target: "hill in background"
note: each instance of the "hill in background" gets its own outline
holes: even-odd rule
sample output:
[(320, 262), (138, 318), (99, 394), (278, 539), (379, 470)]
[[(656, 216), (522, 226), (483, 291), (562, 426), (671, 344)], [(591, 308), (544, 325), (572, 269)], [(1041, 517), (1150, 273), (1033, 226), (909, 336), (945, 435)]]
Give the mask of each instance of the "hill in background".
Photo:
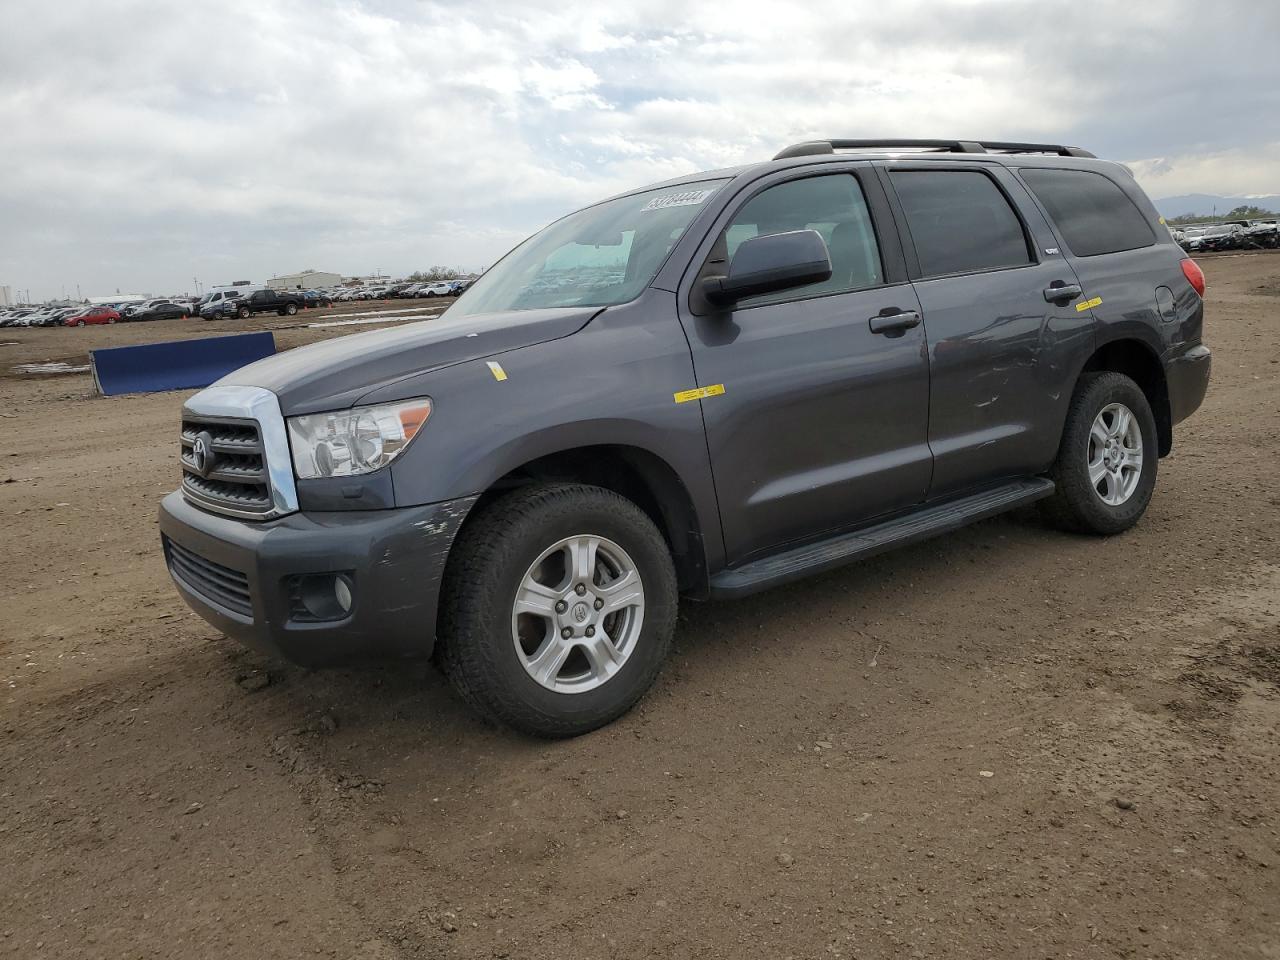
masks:
[(1251, 197), (1238, 196), (1234, 197), (1204, 194), (1190, 194), (1154, 200), (1154, 203), (1160, 214), (1167, 218), (1181, 217), (1187, 215), (1201, 216), (1224, 215), (1235, 208), (1243, 206), (1251, 206), (1274, 212), (1280, 212), (1280, 195), (1255, 196)]

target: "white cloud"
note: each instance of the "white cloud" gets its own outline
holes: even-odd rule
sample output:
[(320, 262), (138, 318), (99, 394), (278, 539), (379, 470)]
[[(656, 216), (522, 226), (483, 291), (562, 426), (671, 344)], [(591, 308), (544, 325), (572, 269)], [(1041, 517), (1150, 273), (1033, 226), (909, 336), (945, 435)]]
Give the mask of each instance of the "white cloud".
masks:
[(1138, 181), (1149, 194), (1156, 197), (1176, 196), (1193, 193), (1210, 193), (1228, 196), (1259, 196), (1280, 194), (1280, 140), (1268, 144), (1197, 154), (1187, 154), (1132, 160), (1128, 164)]
[[(1274, 122), (1279, 73), (1269, 47), (1280, 23), (1276, 5), (1117, 5), (1096, 0), (1063, 7), (1024, 0), (889, 3), (824, 0), (786, 5), (756, 2), (714, 7), (662, 0), (606, 5), (540, 0), (470, 2), (230, 0), (216, 4), (12, 0), (0, 7), (0, 194), (0, 281), (48, 295), (68, 284), (90, 289), (178, 290), (231, 277), (261, 277), (307, 265), (347, 272), (405, 272), (433, 263), (488, 264), (530, 230), (573, 207), (645, 182), (769, 157), (786, 143), (821, 135), (978, 136), (1075, 141), (1105, 156), (1154, 158), (1132, 164), (1153, 196), (1190, 192), (1280, 193)], [(1196, 69), (1189, 69), (1188, 23), (1195, 23)]]

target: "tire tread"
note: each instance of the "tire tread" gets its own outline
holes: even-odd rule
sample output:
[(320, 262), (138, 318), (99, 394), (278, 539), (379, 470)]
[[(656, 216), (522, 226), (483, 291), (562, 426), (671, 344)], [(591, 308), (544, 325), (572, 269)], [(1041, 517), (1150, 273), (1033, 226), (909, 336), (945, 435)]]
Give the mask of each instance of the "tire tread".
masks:
[[(1142, 516), (1151, 497), (1154, 486), (1157, 458), (1154, 418), (1148, 402), (1137, 383), (1124, 374), (1113, 371), (1100, 371), (1082, 374), (1068, 406), (1059, 452), (1049, 473), (1056, 486), (1055, 495), (1040, 502), (1041, 513), (1050, 523), (1066, 531), (1085, 534), (1112, 535), (1128, 529)], [(1130, 501), (1122, 505), (1123, 513), (1117, 515), (1098, 499), (1076, 459), (1077, 445), (1082, 441), (1087, 442), (1087, 435), (1104, 397), (1114, 399), (1119, 394), (1128, 394), (1122, 398), (1139, 419), (1143, 440), (1144, 477)]]

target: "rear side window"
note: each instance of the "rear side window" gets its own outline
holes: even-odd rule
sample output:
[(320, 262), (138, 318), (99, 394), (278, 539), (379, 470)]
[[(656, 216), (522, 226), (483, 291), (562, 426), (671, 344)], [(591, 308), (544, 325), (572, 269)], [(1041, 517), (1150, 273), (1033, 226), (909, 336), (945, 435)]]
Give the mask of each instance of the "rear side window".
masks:
[(1145, 216), (1117, 184), (1105, 176), (1087, 171), (1024, 168), (1020, 171), (1023, 179), (1056, 223), (1068, 248), (1077, 256), (1086, 257), (1146, 247), (1154, 244), (1155, 236)]
[(903, 209), (924, 277), (984, 271), (1026, 265), (1032, 261), (1026, 236), (1019, 218), (1002, 192), (986, 174), (975, 171), (940, 170), (936, 171), (892, 171), (891, 179)]

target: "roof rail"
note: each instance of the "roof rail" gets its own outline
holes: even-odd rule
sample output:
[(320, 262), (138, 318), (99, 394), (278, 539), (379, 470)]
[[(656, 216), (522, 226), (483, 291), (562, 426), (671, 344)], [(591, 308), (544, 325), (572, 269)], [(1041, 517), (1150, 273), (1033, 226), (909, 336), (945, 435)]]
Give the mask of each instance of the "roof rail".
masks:
[(833, 139), (809, 141), (792, 145), (779, 152), (773, 160), (805, 156), (833, 154), (836, 150), (891, 150), (897, 148), (917, 149), (929, 152), (956, 153), (998, 153), (1005, 154), (1028, 153), (1045, 153), (1071, 157), (1094, 158), (1095, 154), (1078, 147), (1050, 144), (1013, 142), (910, 139), (877, 140), (872, 139)]

